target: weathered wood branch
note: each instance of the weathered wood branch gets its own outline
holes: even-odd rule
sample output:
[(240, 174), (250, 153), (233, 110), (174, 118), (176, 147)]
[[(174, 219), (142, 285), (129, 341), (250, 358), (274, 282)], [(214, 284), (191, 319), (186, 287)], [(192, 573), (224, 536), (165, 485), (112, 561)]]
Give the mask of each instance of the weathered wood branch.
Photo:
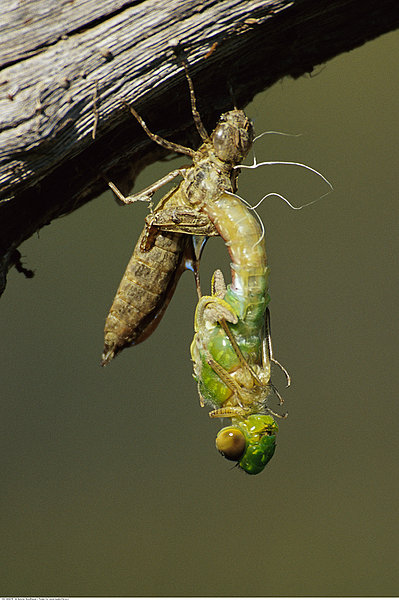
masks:
[(192, 124), (187, 86), (181, 66), (170, 41), (176, 37), (180, 48), (188, 58), (203, 119), (210, 130), (220, 112), (232, 108), (232, 95), (236, 106), (243, 107), (260, 91), (287, 75), (298, 77), (331, 58), (399, 26), (399, 3), (395, 0), (291, 0), (141, 0), (105, 0), (100, 3), (90, 0), (32, 0), (28, 2), (3, 6), (0, 21), (0, 260), (4, 274), (16, 256), (14, 249), (26, 238), (57, 216), (71, 211), (103, 191), (108, 177), (127, 190), (143, 166), (157, 159), (164, 152), (149, 141), (122, 103), (121, 97), (133, 104), (153, 130), (170, 139), (192, 146), (197, 144)]

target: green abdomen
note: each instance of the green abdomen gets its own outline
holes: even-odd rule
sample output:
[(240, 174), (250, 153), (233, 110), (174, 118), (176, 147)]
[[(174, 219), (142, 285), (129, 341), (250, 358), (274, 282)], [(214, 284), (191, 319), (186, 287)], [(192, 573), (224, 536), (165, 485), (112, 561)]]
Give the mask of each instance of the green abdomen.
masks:
[[(200, 391), (203, 398), (216, 407), (222, 407), (232, 394), (231, 390), (220, 378), (208, 363), (206, 358), (210, 355), (216, 362), (233, 376), (240, 367), (240, 360), (225, 332), (221, 326), (217, 323), (207, 336), (206, 348), (207, 354), (200, 351), (201, 363)], [(244, 357), (248, 364), (262, 366), (262, 345), (266, 307), (269, 301), (269, 295), (263, 296), (246, 301), (245, 309), (243, 308), (242, 301), (229, 286), (224, 298), (237, 314), (242, 314), (243, 318), (239, 318), (237, 324), (228, 324), (229, 328), (235, 339)]]

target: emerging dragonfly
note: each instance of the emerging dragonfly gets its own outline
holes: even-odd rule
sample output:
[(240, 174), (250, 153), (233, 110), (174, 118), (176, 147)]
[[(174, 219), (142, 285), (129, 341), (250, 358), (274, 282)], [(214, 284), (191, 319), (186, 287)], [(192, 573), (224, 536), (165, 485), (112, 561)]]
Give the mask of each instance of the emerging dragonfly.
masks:
[(283, 400), (271, 382), (271, 362), (276, 363), (286, 375), (288, 386), (290, 382), (289, 375), (273, 356), (270, 334), (268, 283), (268, 270), (264, 234), (256, 218), (237, 195), (225, 192), (207, 208), (210, 217), (228, 247), (232, 263), (232, 284), (226, 288), (222, 274), (218, 269), (212, 278), (212, 295), (200, 297), (195, 314), (195, 333), (191, 348), (191, 354), (194, 365), (194, 376), (198, 383), (201, 405), (210, 404), (214, 409), (209, 413), (211, 418), (231, 417), (232, 425), (224, 428), (217, 434), (216, 447), (227, 459), (237, 461), (239, 466), (249, 474), (256, 474), (262, 471), (274, 453), (278, 427), (272, 415), (278, 416), (267, 407), (267, 399), (271, 391), (276, 392), (281, 404)]
[(150, 200), (159, 188), (179, 175), (184, 179), (180, 184), (164, 196), (154, 211), (147, 217), (145, 228), (138, 242), (119, 287), (105, 323), (105, 335), (102, 365), (106, 364), (124, 348), (141, 342), (154, 330), (162, 317), (175, 288), (180, 275), (188, 265), (195, 271), (199, 291), (197, 269), (201, 250), (208, 236), (219, 235), (204, 207), (214, 202), (226, 191), (235, 192), (238, 171), (235, 167), (240, 164), (251, 148), (254, 135), (252, 123), (241, 110), (234, 110), (222, 115), (210, 137), (207, 133), (197, 110), (192, 82), (185, 63), (183, 63), (189, 85), (193, 118), (203, 142), (197, 151), (168, 141), (150, 132), (145, 123), (131, 106), (130, 110), (151, 139), (169, 150), (190, 156), (193, 162), (192, 166), (176, 169), (139, 193), (125, 198), (110, 182), (111, 188), (125, 204), (141, 200)]

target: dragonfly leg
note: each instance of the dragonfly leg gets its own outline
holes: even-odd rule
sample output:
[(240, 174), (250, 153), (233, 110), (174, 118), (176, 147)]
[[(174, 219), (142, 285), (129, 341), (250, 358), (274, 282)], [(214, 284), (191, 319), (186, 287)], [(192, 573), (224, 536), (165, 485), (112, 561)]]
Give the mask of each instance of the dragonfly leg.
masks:
[(271, 414), (271, 415), (275, 417), (284, 419), (288, 417), (288, 412), (286, 412), (282, 414), (278, 413), (274, 411), (268, 407), (267, 410), (267, 412)]
[(200, 276), (199, 272), (200, 260), (203, 249), (208, 239), (206, 235), (202, 236), (192, 235), (191, 238), (191, 243), (189, 247), (185, 261), (186, 268), (187, 268), (193, 271), (195, 279), (198, 298), (199, 300), (202, 296), (200, 281)]
[(179, 206), (166, 209), (159, 209), (158, 207), (145, 218), (145, 232), (141, 241), (140, 247), (143, 252), (150, 250), (154, 242), (156, 236), (160, 231), (174, 233), (185, 234), (191, 238), (192, 242), (187, 250), (185, 258), (185, 266), (194, 272), (198, 282), (198, 273), (199, 263), (202, 251), (208, 237), (218, 235), (218, 233), (207, 216), (192, 209)]
[(125, 204), (129, 204), (138, 201), (151, 201), (152, 197), (156, 191), (179, 175), (184, 177), (187, 170), (186, 168), (181, 168), (172, 171), (151, 185), (141, 191), (141, 192), (125, 197), (115, 185), (109, 180), (108, 185), (120, 201)]
[(200, 284), (199, 265), (199, 259), (196, 259), (191, 262), (194, 275), (196, 286), (197, 294), (199, 300), (202, 296), (201, 288)]
[[(279, 367), (284, 374), (286, 378), (287, 382), (287, 389), (291, 383), (291, 378), (288, 372), (282, 364), (274, 357), (273, 352), (271, 338), (270, 313), (269, 307), (266, 310), (266, 346), (264, 349), (264, 355), (267, 354), (266, 363), (271, 361)], [(278, 393), (276, 395), (280, 396)]]
[(203, 124), (199, 113), (196, 106), (196, 100), (194, 88), (192, 80), (189, 72), (187, 63), (183, 59), (182, 64), (185, 70), (185, 72), (188, 83), (190, 93), (190, 97), (193, 119), (196, 126), (198, 132), (203, 141), (205, 141), (210, 137), (206, 130)]
[(215, 322), (217, 321), (223, 329), (230, 342), (242, 368), (249, 373), (256, 385), (260, 386), (264, 386), (244, 357), (236, 340), (227, 323), (227, 321), (231, 323), (237, 323), (238, 319), (236, 315), (229, 304), (223, 300), (226, 291), (226, 287), (223, 275), (218, 268), (214, 273), (212, 278), (211, 285), (212, 297), (207, 296), (201, 308), (202, 312), (198, 314), (199, 324), (206, 321)]
[(140, 115), (136, 112), (134, 108), (130, 105), (123, 99), (121, 99), (122, 103), (129, 109), (131, 113), (136, 119), (150, 139), (159, 145), (169, 150), (192, 157), (195, 155), (195, 151), (187, 147), (169, 141), (154, 133), (150, 131), (145, 122)]
[[(281, 406), (284, 402), (284, 399), (270, 380), (267, 384), (261, 382), (243, 356), (237, 343), (226, 322), (219, 321), (220, 325), (222, 326), (232, 345), (243, 368), (248, 369), (255, 382), (262, 387), (269, 386), (278, 399)], [(281, 418), (286, 418), (289, 413), (280, 414), (275, 412), (269, 408), (266, 409), (274, 416)], [(224, 380), (219, 371), (215, 369), (215, 365), (208, 360), (208, 363), (215, 371), (228, 387), (233, 388)], [(216, 363), (220, 370), (222, 367)], [(284, 373), (286, 373), (285, 369), (282, 367)], [(239, 385), (233, 380), (235, 385)], [(214, 415), (218, 417), (223, 415)], [(289, 378), (288, 372), (287, 374)]]
[(217, 319), (226, 334), (243, 369), (247, 370), (257, 385), (261, 387), (264, 385), (259, 379), (243, 355), (239, 346), (227, 323), (225, 319)]
[[(245, 406), (245, 398), (241, 387), (224, 367), (223, 367), (212, 358), (209, 355), (207, 359), (208, 364), (215, 372), (223, 382), (232, 392), (237, 397), (237, 401), (238, 405), (233, 407), (229, 406), (228, 408), (233, 410), (236, 415), (239, 414), (244, 415), (250, 412)], [(211, 411), (212, 413), (217, 412), (218, 408), (216, 411)]]
[(198, 389), (199, 399), (200, 406), (202, 409), (205, 405), (205, 402), (203, 397), (201, 393), (199, 383), (198, 385)]
[(189, 236), (190, 238), (188, 245), (186, 247), (184, 254), (183, 261), (185, 268), (192, 271), (194, 275), (196, 287), (198, 298), (200, 300), (202, 296), (201, 288), (200, 283), (200, 275), (199, 270), (200, 262), (200, 258), (202, 250), (208, 238), (205, 236)]
[(165, 202), (169, 203), (167, 208), (160, 208), (158, 204), (156, 208), (150, 215), (146, 217), (147, 224), (168, 232), (185, 234), (195, 236), (199, 238), (195, 246), (196, 255), (200, 258), (204, 243), (203, 237), (217, 236), (219, 234), (215, 227), (207, 215), (192, 208), (178, 204), (172, 204), (173, 194), (177, 191), (172, 189), (172, 192)]

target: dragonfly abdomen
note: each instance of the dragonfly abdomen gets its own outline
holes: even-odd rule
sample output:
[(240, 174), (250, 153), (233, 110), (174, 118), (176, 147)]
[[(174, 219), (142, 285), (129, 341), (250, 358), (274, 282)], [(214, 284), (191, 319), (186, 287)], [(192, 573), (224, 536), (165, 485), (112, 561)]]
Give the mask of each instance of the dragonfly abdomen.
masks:
[(168, 304), (178, 280), (185, 267), (179, 268), (189, 236), (160, 231), (156, 236), (153, 245), (149, 250), (144, 252), (140, 248), (144, 232), (140, 237), (122, 279), (105, 323), (104, 351), (102, 357), (102, 366), (106, 365), (117, 354), (125, 347), (135, 345), (145, 340), (157, 326)]
[(207, 203), (203, 209), (225, 242), (232, 260), (231, 266), (232, 272), (232, 283), (228, 290), (226, 300), (233, 308), (239, 318), (246, 319), (249, 309), (247, 325), (252, 322), (254, 329), (259, 329), (264, 320), (264, 313), (267, 301), (268, 275), (267, 258), (264, 237), (259, 223), (253, 214), (236, 195), (229, 193), (223, 193), (213, 202)]

